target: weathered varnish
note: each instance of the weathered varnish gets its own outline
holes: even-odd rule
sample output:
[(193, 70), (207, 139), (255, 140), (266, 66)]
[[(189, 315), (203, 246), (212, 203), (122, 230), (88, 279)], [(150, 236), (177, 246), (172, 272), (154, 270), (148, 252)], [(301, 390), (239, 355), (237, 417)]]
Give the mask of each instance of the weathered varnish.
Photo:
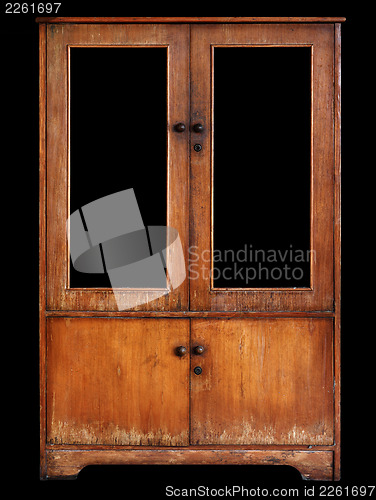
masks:
[(191, 375), (191, 442), (195, 444), (219, 444), (332, 445), (334, 440), (333, 429), (333, 358), (332, 319), (241, 319), (221, 320), (196, 319), (192, 321), (191, 336), (193, 345), (201, 345), (206, 349), (201, 356), (192, 355), (191, 360), (192, 365), (199, 363), (203, 370), (202, 376)]
[(47, 442), (51, 444), (154, 445), (168, 446), (187, 445), (189, 441), (189, 383), (188, 372), (189, 358), (175, 356), (175, 349), (180, 345), (189, 345), (189, 320), (169, 319), (103, 319), (93, 320), (89, 318), (50, 318), (47, 323), (47, 346), (48, 356), (47, 379), (47, 403), (49, 410), (47, 417)]
[[(306, 479), (334, 480), (340, 478), (340, 104), (340, 24), (345, 18), (252, 17), (192, 18), (40, 18), (40, 136), (40, 348), (41, 478), (76, 476), (83, 467), (93, 464), (251, 464), (295, 466)], [(138, 293), (145, 303), (131, 310), (118, 311), (111, 289), (69, 289), (68, 284), (69, 251), (64, 228), (69, 212), (69, 58), (70, 46), (162, 46), (168, 48), (168, 204), (168, 225), (178, 229), (186, 259), (189, 245), (196, 245), (198, 255), (211, 249), (212, 143), (212, 98), (211, 61), (213, 45), (246, 45), (310, 46), (312, 51), (311, 232), (316, 259), (311, 266), (311, 289), (299, 290), (213, 290), (205, 272), (196, 280), (187, 280), (171, 293), (153, 301), (153, 290), (124, 292), (124, 304), (129, 293)], [(198, 155), (190, 154), (194, 138), (191, 125), (199, 120), (205, 127), (200, 136), (204, 150)], [(176, 134), (173, 124), (186, 123), (186, 131)], [(177, 347), (184, 346), (188, 353), (177, 357)], [(210, 270), (210, 262), (202, 260), (199, 265)], [(205, 347), (200, 355), (193, 350), (198, 345)], [(203, 368), (200, 376), (194, 373), (195, 366)]]

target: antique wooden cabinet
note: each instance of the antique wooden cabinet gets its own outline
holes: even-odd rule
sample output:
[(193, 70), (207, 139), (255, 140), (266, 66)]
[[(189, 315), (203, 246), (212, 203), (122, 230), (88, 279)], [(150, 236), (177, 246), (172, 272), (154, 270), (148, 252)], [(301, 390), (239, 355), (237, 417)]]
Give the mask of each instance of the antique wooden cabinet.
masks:
[(41, 478), (74, 476), (89, 464), (278, 464), (295, 466), (305, 478), (335, 480), (340, 478), (340, 28), (344, 18), (40, 18), (40, 268)]

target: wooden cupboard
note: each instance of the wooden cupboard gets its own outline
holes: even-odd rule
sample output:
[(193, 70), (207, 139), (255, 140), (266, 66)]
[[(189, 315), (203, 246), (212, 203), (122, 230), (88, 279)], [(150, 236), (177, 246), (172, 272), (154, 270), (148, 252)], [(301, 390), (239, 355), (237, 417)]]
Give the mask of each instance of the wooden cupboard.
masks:
[(160, 464), (179, 463), (278, 464), (295, 466), (306, 479), (340, 479), (340, 24), (344, 18), (40, 18), (40, 269), (41, 478), (71, 477), (90, 464)]

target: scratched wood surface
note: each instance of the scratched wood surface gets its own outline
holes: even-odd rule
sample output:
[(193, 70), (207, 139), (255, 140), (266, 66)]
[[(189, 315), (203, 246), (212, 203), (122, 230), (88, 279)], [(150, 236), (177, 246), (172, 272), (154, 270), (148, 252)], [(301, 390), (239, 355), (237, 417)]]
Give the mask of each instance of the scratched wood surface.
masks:
[(39, 281), (39, 370), (40, 390), (39, 394), (40, 398), (40, 466), (41, 474), (44, 475), (46, 468), (46, 455), (45, 451), (46, 437), (46, 406), (45, 395), (46, 365), (46, 322), (45, 315), (46, 293), (46, 277), (45, 273), (46, 265), (46, 220), (45, 216), (46, 200), (46, 26), (42, 24), (39, 27), (39, 272), (40, 274)]
[(334, 374), (336, 386), (335, 395), (335, 437), (336, 445), (334, 455), (334, 480), (340, 480), (340, 466), (341, 460), (340, 456), (341, 444), (341, 24), (335, 24), (335, 117), (335, 208), (334, 230), (335, 238), (335, 289), (335, 314), (334, 329), (335, 335), (334, 354), (335, 358), (334, 360), (335, 370)]
[[(332, 319), (272, 319), (244, 320), (238, 319), (224, 320), (194, 319), (192, 323), (192, 345), (201, 345), (206, 349), (202, 355), (191, 355), (191, 444), (291, 444), (323, 445), (333, 444), (333, 354)], [(202, 375), (192, 374), (193, 366), (201, 366)]]
[(252, 464), (263, 465), (287, 465), (295, 467), (301, 474), (304, 479), (315, 480), (333, 480), (333, 451), (289, 450), (263, 450), (231, 449), (225, 449), (178, 449), (148, 449), (126, 450), (122, 449), (102, 450), (47, 450), (47, 475), (51, 477), (59, 477), (76, 476), (82, 468), (88, 465), (119, 464), (158, 464), (163, 465), (174, 464), (205, 465), (209, 464), (232, 465), (248, 465)]
[(188, 445), (189, 415), (189, 356), (180, 357), (175, 354), (175, 347), (189, 345), (189, 320), (125, 319), (52, 318), (47, 323), (47, 442), (58, 444), (78, 444), (155, 445)]
[(38, 17), (35, 22), (46, 23), (144, 23), (231, 23), (338, 23), (346, 21), (344, 17)]

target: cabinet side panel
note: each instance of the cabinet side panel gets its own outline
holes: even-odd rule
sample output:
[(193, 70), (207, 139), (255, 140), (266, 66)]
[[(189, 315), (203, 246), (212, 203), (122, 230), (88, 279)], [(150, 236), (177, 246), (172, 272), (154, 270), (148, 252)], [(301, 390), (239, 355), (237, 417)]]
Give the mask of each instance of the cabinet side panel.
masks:
[(335, 217), (334, 221), (335, 253), (335, 331), (334, 343), (335, 365), (335, 434), (336, 448), (334, 454), (334, 480), (340, 480), (340, 456), (341, 428), (340, 424), (341, 394), (340, 395), (341, 387), (341, 24), (335, 24), (335, 79), (334, 83), (335, 87), (335, 113), (334, 117), (335, 121)]
[(45, 411), (46, 406), (45, 401), (45, 379), (46, 375), (45, 368), (45, 326), (46, 328), (45, 317), (46, 287), (46, 275), (45, 268), (46, 264), (45, 243), (45, 229), (46, 225), (45, 218), (45, 187), (46, 181), (45, 177), (46, 133), (46, 25), (42, 23), (39, 27), (39, 204), (39, 306), (39, 333), (40, 365), (39, 369), (40, 385), (40, 471), (41, 477), (45, 477), (46, 471), (45, 455), (46, 425)]

